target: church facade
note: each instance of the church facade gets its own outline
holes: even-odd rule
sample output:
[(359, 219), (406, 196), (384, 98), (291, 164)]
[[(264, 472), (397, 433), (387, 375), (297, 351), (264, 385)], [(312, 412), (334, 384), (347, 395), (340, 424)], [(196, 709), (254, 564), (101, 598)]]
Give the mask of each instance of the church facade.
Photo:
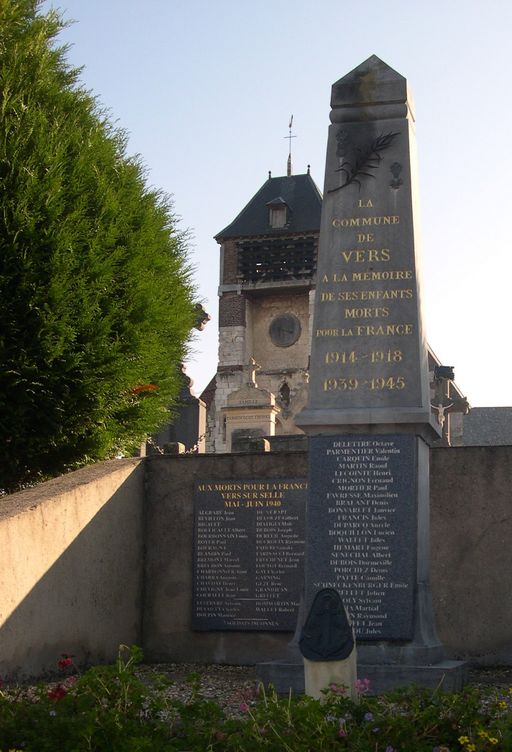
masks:
[(308, 364), (310, 348), (312, 312), (322, 197), (308, 170), (306, 174), (269, 178), (235, 219), (216, 236), (221, 254), (219, 300), (219, 361), (215, 379), (203, 393), (208, 406), (207, 452), (228, 452), (234, 450), (237, 436), (287, 435), (301, 433), (293, 419), (306, 403)]

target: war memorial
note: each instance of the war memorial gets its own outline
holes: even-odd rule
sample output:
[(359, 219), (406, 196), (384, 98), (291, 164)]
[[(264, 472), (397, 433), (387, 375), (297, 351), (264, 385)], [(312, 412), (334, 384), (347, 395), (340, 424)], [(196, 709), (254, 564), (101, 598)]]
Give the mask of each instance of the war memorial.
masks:
[(333, 85), (317, 270), (317, 288), (314, 313), (308, 403), (296, 422), (309, 436), (309, 481), (306, 528), (305, 610), (320, 588), (336, 589), (354, 620), (359, 660), (376, 684), (392, 686), (394, 676), (432, 685), (450, 674), (459, 683), (463, 664), (443, 661), (444, 652), (435, 631), (429, 581), (429, 444), (440, 435), (430, 408), (426, 339), (422, 322), (414, 126), (414, 115), (405, 79), (374, 56)]
[[(252, 361), (234, 364), (228, 375), (239, 379), (223, 410), (227, 426), (256, 425), (260, 451), (233, 451), (227, 433), (220, 453), (161, 455), (101, 463), (7, 498), (0, 512), (0, 564), (6, 572), (15, 564), (19, 575), (2, 583), (5, 612), (0, 628), (0, 672), (43, 672), (64, 645), (79, 658), (100, 661), (114, 657), (119, 643), (142, 645), (148, 660), (256, 664), (258, 675), (282, 691), (304, 691), (304, 668), (298, 638), (317, 593), (326, 589), (339, 595), (354, 627), (359, 676), (369, 677), (375, 692), (408, 683), (459, 688), (464, 680), (465, 660), (512, 660), (507, 572), (512, 572), (512, 561), (502, 544), (508, 533), (506, 512), (512, 457), (509, 447), (430, 447), (441, 435), (442, 422), (432, 413), (427, 346), (422, 318), (413, 105), (406, 79), (373, 55), (333, 85), (317, 258), (315, 301), (309, 336), (303, 324), (311, 282), (299, 279), (293, 294), (298, 306), (296, 314), (275, 308), (284, 298), (276, 293), (265, 315), (272, 317), (269, 336), (278, 355), (303, 351), (308, 336), (310, 361), (306, 380), (299, 360), (278, 396), (257, 387)], [(293, 399), (298, 394), (293, 420), (308, 441), (295, 448), (288, 442), (277, 451), (262, 432)], [(241, 336), (242, 304), (228, 279), (222, 324), (233, 336), (225, 351)], [(309, 227), (296, 231), (295, 251), (304, 240), (309, 253), (314, 246)], [(263, 297), (254, 296), (255, 348), (261, 346), (257, 336)], [(248, 286), (258, 287), (261, 270), (250, 268)], [(31, 541), (31, 556), (26, 558), (16, 541)], [(308, 175), (292, 184), (312, 191)]]

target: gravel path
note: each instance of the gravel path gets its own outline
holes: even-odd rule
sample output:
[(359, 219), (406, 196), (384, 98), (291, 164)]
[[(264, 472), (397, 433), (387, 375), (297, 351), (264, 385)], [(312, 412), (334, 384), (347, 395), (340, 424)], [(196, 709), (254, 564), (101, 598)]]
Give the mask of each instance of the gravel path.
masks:
[(231, 717), (241, 715), (240, 706), (241, 702), (249, 702), (255, 698), (257, 693), (257, 684), (254, 666), (233, 666), (206, 664), (155, 664), (138, 667), (136, 672), (141, 679), (150, 681), (153, 674), (162, 674), (173, 682), (166, 693), (169, 697), (186, 701), (190, 698), (191, 690), (190, 682), (186, 679), (192, 674), (197, 674), (200, 678), (200, 693), (203, 698), (216, 701)]
[[(239, 715), (240, 702), (248, 702), (256, 697), (257, 687), (255, 668), (248, 666), (236, 666), (193, 664), (168, 664), (145, 665), (136, 670), (140, 677), (150, 679), (152, 673), (162, 674), (169, 678), (173, 683), (169, 690), (169, 696), (181, 699), (186, 701), (190, 697), (191, 689), (187, 679), (191, 674), (198, 674), (200, 678), (200, 691), (203, 698), (215, 700), (231, 715)], [(468, 676), (468, 683), (479, 686), (487, 686), (512, 687), (512, 666), (471, 669)]]

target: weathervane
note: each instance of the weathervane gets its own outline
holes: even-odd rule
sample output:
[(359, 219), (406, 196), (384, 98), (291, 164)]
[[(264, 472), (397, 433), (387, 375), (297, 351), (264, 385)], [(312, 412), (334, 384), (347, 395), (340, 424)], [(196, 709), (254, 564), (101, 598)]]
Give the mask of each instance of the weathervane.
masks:
[(296, 135), (292, 135), (293, 113), (290, 118), (289, 125), (289, 133), (287, 137), (283, 137), (289, 140), (289, 152), (287, 164), (287, 176), (291, 176), (292, 174), (291, 148), (291, 139), (297, 137)]

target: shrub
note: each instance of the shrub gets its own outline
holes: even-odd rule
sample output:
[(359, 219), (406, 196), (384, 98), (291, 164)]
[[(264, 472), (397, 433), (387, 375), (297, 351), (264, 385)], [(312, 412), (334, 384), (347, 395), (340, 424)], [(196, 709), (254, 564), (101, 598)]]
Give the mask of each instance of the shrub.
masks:
[(12, 490), (27, 482), (94, 460), (130, 450), (169, 419), (168, 408), (181, 386), (177, 365), (184, 357), (189, 334), (195, 322), (190, 268), (186, 259), (186, 237), (177, 228), (169, 196), (148, 187), (141, 159), (126, 156), (126, 134), (112, 125), (93, 97), (79, 85), (79, 72), (68, 65), (64, 49), (54, 42), (64, 23), (55, 10), (40, 16), (38, 0), (2, 0), (0, 7), (0, 343), (0, 442), (2, 446), (0, 489)]
[(169, 698), (166, 680), (155, 674), (150, 682), (137, 679), (136, 666), (141, 659), (140, 649), (122, 647), (115, 665), (94, 667), (76, 679), (71, 673), (73, 666), (65, 655), (61, 660), (65, 678), (50, 688), (42, 684), (34, 695), (22, 690), (0, 690), (0, 752), (20, 751), (29, 752), (129, 752), (197, 752), (229, 750), (247, 752), (260, 750), (296, 752), (336, 751), (365, 752), (485, 752), (492, 749), (501, 752), (512, 749), (512, 690), (470, 687), (453, 694), (411, 687), (375, 697), (363, 694), (358, 703), (351, 702), (336, 686), (328, 689), (322, 702), (307, 697), (279, 698), (275, 693), (260, 691), (259, 700), (247, 696), (240, 705), (240, 717), (227, 717), (216, 702), (201, 699), (199, 675), (190, 676), (191, 694), (187, 702)]

